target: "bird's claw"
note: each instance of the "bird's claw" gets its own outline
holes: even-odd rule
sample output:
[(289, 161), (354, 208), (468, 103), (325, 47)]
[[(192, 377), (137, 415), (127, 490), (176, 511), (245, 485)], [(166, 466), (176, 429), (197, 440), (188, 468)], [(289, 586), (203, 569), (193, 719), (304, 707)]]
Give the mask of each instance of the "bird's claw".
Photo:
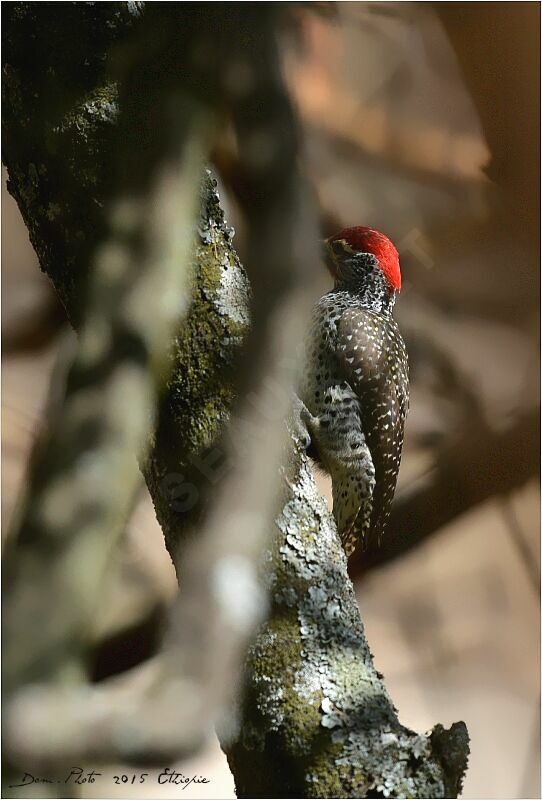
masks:
[(293, 437), (298, 441), (305, 451), (309, 448), (312, 440), (308, 428), (308, 422), (311, 416), (303, 401), (299, 398), (297, 394), (293, 395), (292, 407), (289, 419), (289, 426)]

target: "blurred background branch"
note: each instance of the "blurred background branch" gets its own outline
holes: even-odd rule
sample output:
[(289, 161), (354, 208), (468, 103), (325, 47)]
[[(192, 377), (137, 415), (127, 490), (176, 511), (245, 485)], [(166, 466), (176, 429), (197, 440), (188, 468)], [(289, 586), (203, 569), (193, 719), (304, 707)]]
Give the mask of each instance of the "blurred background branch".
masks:
[[(113, 162), (120, 176), (101, 189), (100, 205), (106, 209), (106, 221), (98, 235), (79, 256), (83, 265), (90, 263), (87, 296), (81, 312), (76, 354), (67, 373), (65, 395), (51, 410), (39, 448), (35, 452), (20, 520), (8, 543), (4, 557), (4, 637), (3, 688), (10, 700), (10, 754), (17, 754), (17, 741), (27, 744), (17, 728), (18, 705), (39, 716), (39, 702), (24, 698), (29, 686), (43, 682), (70, 686), (84, 680), (84, 662), (89, 626), (113, 543), (122, 533), (140, 481), (135, 455), (143, 455), (151, 434), (158, 386), (163, 384), (170, 340), (189, 304), (190, 282), (188, 264), (199, 197), (199, 186), (210, 115), (197, 97), (178, 90), (178, 61), (165, 51), (165, 65), (155, 73), (142, 73), (140, 65), (150, 56), (144, 45), (121, 82), (120, 112), (111, 86), (105, 104), (93, 106), (93, 113), (118, 118), (118, 144)], [(21, 142), (6, 136), (6, 148), (15, 162), (12, 190), (22, 203), (36, 237), (42, 207), (17, 177), (32, 171), (13, 152)], [(26, 22), (27, 32), (40, 18), (32, 9), (15, 7), (5, 20), (11, 45)], [(25, 87), (13, 67), (11, 91), (23, 102)], [(146, 43), (151, 51), (160, 28), (150, 27)], [(93, 24), (107, 26), (112, 10), (108, 10)], [(22, 630), (31, 642), (21, 646)], [(46, 161), (41, 163), (42, 173), (48, 174)]]

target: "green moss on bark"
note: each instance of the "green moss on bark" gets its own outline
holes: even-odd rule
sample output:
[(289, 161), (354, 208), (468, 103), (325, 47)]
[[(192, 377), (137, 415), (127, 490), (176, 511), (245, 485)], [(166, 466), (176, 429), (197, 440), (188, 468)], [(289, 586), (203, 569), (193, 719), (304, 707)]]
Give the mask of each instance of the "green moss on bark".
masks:
[(173, 362), (169, 381), (161, 398), (158, 424), (152, 449), (144, 470), (157, 515), (165, 535), (168, 548), (173, 557), (183, 535), (199, 519), (205, 504), (206, 493), (212, 489), (225, 459), (225, 450), (219, 442), (222, 429), (229, 416), (235, 393), (235, 366), (249, 322), (248, 312), (249, 290), (247, 279), (232, 244), (233, 231), (226, 225), (214, 182), (208, 173), (202, 184), (202, 211), (194, 254), (193, 289), (191, 307), (185, 324), (173, 343), (171, 355)]

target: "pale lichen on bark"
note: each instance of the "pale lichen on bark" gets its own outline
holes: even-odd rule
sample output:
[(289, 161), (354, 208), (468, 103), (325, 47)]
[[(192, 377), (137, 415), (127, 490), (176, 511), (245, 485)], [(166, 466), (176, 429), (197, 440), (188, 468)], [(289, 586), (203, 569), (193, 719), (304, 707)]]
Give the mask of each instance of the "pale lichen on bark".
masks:
[[(269, 558), (267, 576), (272, 606), (271, 614), (249, 651), (243, 693), (233, 734), (223, 733), (223, 743), (234, 772), (238, 796), (365, 797), (456, 797), (466, 766), (469, 739), (463, 722), (446, 731), (438, 725), (439, 747), (434, 747), (432, 734), (417, 734), (401, 726), (381, 675), (376, 671), (364, 632), (353, 588), (346, 571), (346, 559), (324, 499), (318, 494), (306, 456), (299, 448), (291, 466), (284, 475), (288, 498), (277, 520), (278, 535)], [(453, 745), (457, 756), (452, 766), (442, 755)]]

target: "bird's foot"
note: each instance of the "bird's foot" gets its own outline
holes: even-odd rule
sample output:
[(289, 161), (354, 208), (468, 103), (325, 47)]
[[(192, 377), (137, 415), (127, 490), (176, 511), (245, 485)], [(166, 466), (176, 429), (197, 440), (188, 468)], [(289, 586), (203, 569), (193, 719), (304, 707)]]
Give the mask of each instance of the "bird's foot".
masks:
[(291, 411), (288, 420), (288, 426), (294, 439), (296, 439), (306, 452), (310, 446), (312, 440), (309, 431), (310, 423), (314, 419), (305, 405), (298, 395), (294, 393), (293, 398)]

